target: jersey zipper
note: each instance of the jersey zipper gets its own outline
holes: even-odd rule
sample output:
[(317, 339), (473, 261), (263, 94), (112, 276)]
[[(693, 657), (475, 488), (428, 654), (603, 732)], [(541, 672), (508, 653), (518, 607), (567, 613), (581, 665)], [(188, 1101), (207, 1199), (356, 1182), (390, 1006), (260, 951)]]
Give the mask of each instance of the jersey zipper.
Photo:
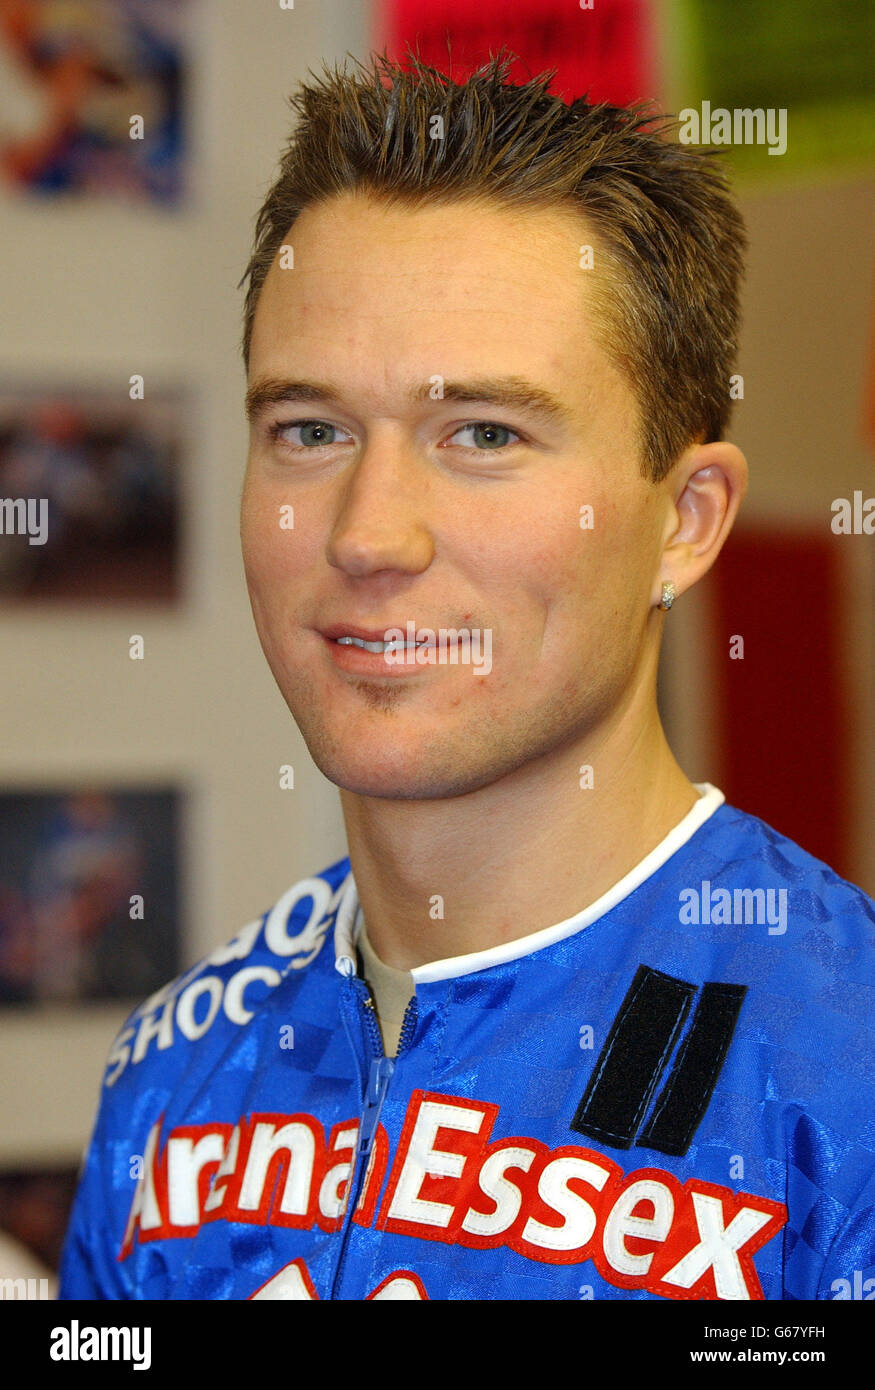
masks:
[[(355, 998), (356, 1011), (364, 1023), (364, 1029), (370, 1048), (369, 1069), (364, 1089), (363, 1105), (348, 1183), (348, 1194), (341, 1233), (339, 1254), (329, 1299), (337, 1300), (347, 1256), (351, 1223), (358, 1204), (389, 1083), (395, 1068), (395, 1061), (385, 1054), (373, 997), (365, 981), (356, 977), (348, 977), (348, 983)], [(417, 1016), (415, 993), (406, 1007), (402, 1022), (396, 1059), (409, 1044), (415, 1031)]]
[(418, 1017), (417, 999), (415, 993), (407, 1004), (402, 1020), (396, 1058), (408, 1047), (414, 1034)]

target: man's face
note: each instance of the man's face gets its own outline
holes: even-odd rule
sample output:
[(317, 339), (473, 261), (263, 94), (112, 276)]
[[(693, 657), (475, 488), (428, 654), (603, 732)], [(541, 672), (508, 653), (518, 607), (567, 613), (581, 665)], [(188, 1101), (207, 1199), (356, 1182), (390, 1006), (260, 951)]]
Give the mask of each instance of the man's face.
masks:
[[(444, 798), (477, 789), (591, 734), (639, 686), (665, 515), (664, 492), (641, 478), (636, 440), (638, 411), (631, 389), (595, 340), (589, 278), (599, 270), (579, 267), (580, 246), (590, 240), (577, 217), (561, 210), (511, 211), (483, 202), (410, 209), (385, 206), (361, 196), (344, 196), (302, 213), (286, 240), (294, 249), (294, 268), (273, 265), (262, 288), (251, 338), (249, 392), (266, 382), (309, 382), (321, 391), (264, 405), (254, 414), (242, 507), (243, 554), (254, 618), (269, 665), (317, 765), (335, 784), (357, 793), (392, 798)], [(416, 630), (465, 629), (491, 641), (491, 671), (479, 674), (475, 663), (421, 662), (413, 651), (401, 665), (334, 640), (328, 630), (383, 634), (414, 623)], [(500, 390), (510, 382), (555, 398), (555, 415)], [(581, 528), (581, 508), (592, 508), (592, 527)]]

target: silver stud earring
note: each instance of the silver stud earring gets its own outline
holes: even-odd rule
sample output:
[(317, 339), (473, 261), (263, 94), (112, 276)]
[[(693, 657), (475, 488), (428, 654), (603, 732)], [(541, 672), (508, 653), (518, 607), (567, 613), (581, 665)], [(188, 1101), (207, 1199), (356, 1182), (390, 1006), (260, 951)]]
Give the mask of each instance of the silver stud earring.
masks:
[(667, 611), (672, 608), (676, 594), (675, 587), (672, 581), (663, 581), (662, 586), (662, 597), (658, 606), (662, 611)]

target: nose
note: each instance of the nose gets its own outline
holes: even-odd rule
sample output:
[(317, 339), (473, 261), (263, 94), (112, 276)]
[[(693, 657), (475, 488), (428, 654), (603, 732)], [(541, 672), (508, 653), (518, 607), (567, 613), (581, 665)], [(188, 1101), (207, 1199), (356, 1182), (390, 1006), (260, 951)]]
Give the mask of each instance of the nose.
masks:
[(429, 567), (434, 554), (434, 542), (427, 520), (431, 484), (425, 466), (393, 431), (374, 435), (344, 481), (337, 517), (327, 545), (327, 559), (332, 566), (353, 577), (364, 577), (384, 571), (395, 571), (407, 575), (419, 574)]

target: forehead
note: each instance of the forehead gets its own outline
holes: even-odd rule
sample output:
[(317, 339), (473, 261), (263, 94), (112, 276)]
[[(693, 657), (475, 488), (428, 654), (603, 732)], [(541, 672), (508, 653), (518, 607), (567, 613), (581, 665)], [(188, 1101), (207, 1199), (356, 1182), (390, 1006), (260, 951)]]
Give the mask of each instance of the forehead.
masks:
[(567, 209), (513, 209), (481, 200), (407, 207), (351, 193), (303, 211), (283, 243), (293, 248), (293, 264), (283, 269), (278, 254), (265, 280), (253, 321), (250, 375), (301, 369), (347, 379), (379, 376), (384, 383), (437, 373), (536, 375), (555, 390), (582, 376), (610, 375), (609, 365), (596, 340), (592, 290), (586, 279), (598, 272), (581, 267), (581, 246), (593, 242), (581, 217)]

